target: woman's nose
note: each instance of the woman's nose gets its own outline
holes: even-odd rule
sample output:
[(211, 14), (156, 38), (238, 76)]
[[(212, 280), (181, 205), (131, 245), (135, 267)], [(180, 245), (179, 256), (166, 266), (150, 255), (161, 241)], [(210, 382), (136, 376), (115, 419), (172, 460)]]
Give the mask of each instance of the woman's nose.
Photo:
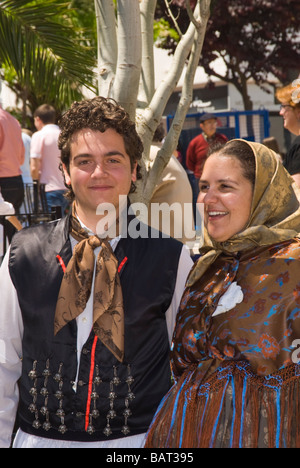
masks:
[(205, 192), (200, 192), (198, 198), (197, 202), (200, 203), (209, 204), (213, 203), (217, 201), (217, 195), (214, 189), (209, 189)]

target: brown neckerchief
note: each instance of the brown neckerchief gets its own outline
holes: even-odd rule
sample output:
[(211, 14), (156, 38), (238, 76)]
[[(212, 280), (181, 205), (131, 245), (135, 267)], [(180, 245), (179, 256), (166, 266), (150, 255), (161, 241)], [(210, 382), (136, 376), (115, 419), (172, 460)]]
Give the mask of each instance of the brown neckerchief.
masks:
[(70, 233), (78, 242), (74, 249), (73, 255), (67, 267), (61, 284), (55, 313), (54, 330), (55, 335), (69, 322), (79, 316), (84, 310), (91, 293), (95, 265), (94, 250), (101, 245), (100, 252), (96, 261), (93, 303), (93, 330), (101, 341), (114, 355), (122, 363), (124, 356), (124, 319), (123, 298), (118, 269), (118, 262), (108, 241), (97, 236), (89, 236), (86, 230), (82, 228), (73, 210), (70, 220)]

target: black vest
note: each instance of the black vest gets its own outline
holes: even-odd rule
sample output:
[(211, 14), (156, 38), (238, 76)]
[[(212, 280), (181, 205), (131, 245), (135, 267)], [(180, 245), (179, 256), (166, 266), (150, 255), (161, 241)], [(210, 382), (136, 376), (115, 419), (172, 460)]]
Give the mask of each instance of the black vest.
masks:
[(142, 433), (146, 431), (161, 399), (170, 388), (169, 347), (165, 315), (174, 291), (178, 264), (183, 244), (171, 238), (122, 238), (118, 244), (115, 253), (121, 267), (120, 276), (123, 294), (125, 315), (125, 358), (123, 363), (118, 362), (102, 343), (97, 339), (93, 331), (82, 349), (77, 389), (73, 388), (77, 370), (77, 323), (74, 319), (54, 337), (53, 327), (56, 304), (63, 273), (57, 254), (67, 266), (72, 254), (68, 233), (69, 219), (65, 219), (23, 230), (16, 234), (12, 242), (9, 265), (11, 277), (17, 291), (24, 324), (23, 351), (23, 368), (20, 386), (19, 424), (23, 431), (43, 437), (67, 440), (89, 441), (104, 440)]

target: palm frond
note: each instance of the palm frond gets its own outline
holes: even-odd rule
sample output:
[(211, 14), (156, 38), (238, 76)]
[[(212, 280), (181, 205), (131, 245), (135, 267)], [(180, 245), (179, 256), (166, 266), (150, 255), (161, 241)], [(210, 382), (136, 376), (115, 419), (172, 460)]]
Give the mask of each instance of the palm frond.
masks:
[(58, 96), (68, 96), (68, 100), (77, 95), (79, 85), (95, 90), (93, 69), (95, 64), (95, 59), (89, 48), (85, 44), (84, 38), (81, 31), (73, 27), (69, 16), (67, 15), (69, 4), (58, 0), (2, 0), (0, 4), (0, 63), (14, 69), (20, 86), (30, 92), (34, 89), (36, 94), (46, 95), (50, 93), (50, 88), (54, 88), (54, 92)]

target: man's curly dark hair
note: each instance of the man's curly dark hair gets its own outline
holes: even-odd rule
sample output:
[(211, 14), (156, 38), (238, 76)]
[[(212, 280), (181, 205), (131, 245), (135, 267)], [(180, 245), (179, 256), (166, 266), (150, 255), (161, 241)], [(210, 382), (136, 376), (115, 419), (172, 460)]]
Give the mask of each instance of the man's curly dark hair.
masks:
[[(69, 173), (70, 163), (70, 145), (73, 134), (83, 129), (90, 129), (96, 131), (104, 132), (108, 129), (113, 129), (123, 137), (126, 151), (129, 156), (132, 170), (133, 170), (135, 163), (142, 159), (143, 147), (142, 141), (136, 131), (135, 124), (131, 120), (127, 112), (113, 99), (101, 97), (96, 97), (91, 99), (73, 103), (70, 109), (64, 113), (59, 123), (61, 131), (59, 138), (58, 145), (61, 152), (61, 163), (64, 164)], [(74, 200), (74, 193), (71, 187), (67, 186), (69, 190), (66, 197), (70, 200)], [(137, 179), (141, 178), (139, 164), (137, 167)], [(130, 192), (134, 192), (136, 188), (133, 183)]]

